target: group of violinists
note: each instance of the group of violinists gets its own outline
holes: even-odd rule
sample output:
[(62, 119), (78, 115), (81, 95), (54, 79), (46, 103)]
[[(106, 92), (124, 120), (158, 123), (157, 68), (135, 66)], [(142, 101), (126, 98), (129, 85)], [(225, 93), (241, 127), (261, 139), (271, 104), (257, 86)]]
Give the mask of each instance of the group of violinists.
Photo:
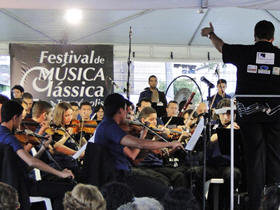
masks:
[[(54, 209), (61, 209), (64, 193), (71, 190), (76, 182), (84, 182), (82, 174), (84, 157), (87, 150), (78, 151), (83, 147), (93, 144), (102, 146), (105, 152), (111, 159), (111, 165), (104, 163), (105, 167), (113, 167), (114, 179), (125, 183), (132, 188), (136, 196), (147, 196), (162, 199), (167, 190), (181, 188), (191, 189), (197, 200), (193, 205), (199, 208), (203, 199), (202, 162), (202, 139), (198, 142), (193, 152), (186, 152), (184, 148), (190, 139), (199, 121), (207, 111), (208, 107), (205, 103), (201, 103), (196, 106), (192, 105), (191, 99), (183, 101), (179, 104), (175, 100), (167, 103), (165, 94), (157, 89), (157, 77), (153, 75), (148, 78), (149, 87), (145, 88), (140, 94), (136, 113), (132, 103), (121, 95), (116, 93), (107, 96), (104, 102), (104, 106), (100, 105), (92, 107), (90, 102), (83, 101), (79, 106), (76, 102), (60, 102), (54, 108), (49, 102), (41, 100), (34, 102), (31, 94), (24, 91), (22, 87), (17, 85), (12, 88), (12, 101), (1, 95), (1, 112), (0, 143), (11, 145), (13, 150), (27, 166), (41, 169), (39, 180), (34, 170), (27, 170), (24, 174), (27, 183), (29, 195), (38, 195), (52, 198)], [(230, 162), (229, 139), (219, 139), (221, 135), (217, 134), (216, 129), (229, 130), (230, 118), (230, 111), (217, 115), (216, 121), (211, 122), (212, 134), (207, 147), (207, 179), (216, 178), (223, 178), (225, 182), (222, 193), (229, 195)], [(230, 107), (230, 97), (225, 93), (226, 81), (222, 79), (217, 82), (218, 93), (210, 98), (212, 110)], [(241, 147), (236, 141), (236, 152), (237, 156), (235, 173), (236, 183), (236, 189), (245, 183), (241, 176), (244, 166), (242, 162)], [(220, 203), (220, 209), (227, 209), (229, 204), (228, 196), (224, 196)], [(235, 122), (235, 128), (238, 132), (239, 127)], [(208, 205), (211, 206), (211, 192)], [(228, 138), (225, 134), (222, 138)], [(92, 159), (92, 164), (96, 163)]]

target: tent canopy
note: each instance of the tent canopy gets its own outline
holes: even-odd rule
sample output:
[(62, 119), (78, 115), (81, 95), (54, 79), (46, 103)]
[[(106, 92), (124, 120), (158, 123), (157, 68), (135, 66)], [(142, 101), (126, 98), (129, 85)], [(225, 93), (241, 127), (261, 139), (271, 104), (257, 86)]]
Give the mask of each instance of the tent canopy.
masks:
[[(205, 1), (189, 0), (141, 0), (105, 0), (101, 1), (93, 0), (62, 0), (58, 1), (28, 0), (22, 1), (6, 0), (1, 2), (0, 18), (1, 31), (0, 36), (0, 54), (8, 54), (8, 43), (13, 42), (40, 43), (99, 44), (113, 44), (115, 57), (121, 59), (127, 57), (127, 48), (129, 28), (131, 26), (133, 31), (132, 40), (132, 49), (135, 53), (135, 59), (144, 60), (166, 60), (171, 59), (171, 51), (175, 60), (213, 60), (220, 59), (220, 55), (211, 45), (210, 40), (200, 36), (201, 27), (208, 26), (211, 21), (214, 26), (216, 34), (228, 43), (240, 43), (247, 44), (254, 43), (254, 36), (253, 31), (255, 23), (264, 19), (272, 21), (276, 29), (274, 44), (280, 46), (280, 34), (279, 30), (280, 18), (280, 2), (265, 0), (237, 0), (233, 2), (228, 0), (213, 0)], [(83, 18), (81, 24), (71, 25), (64, 20), (64, 13), (67, 8), (83, 8)]]

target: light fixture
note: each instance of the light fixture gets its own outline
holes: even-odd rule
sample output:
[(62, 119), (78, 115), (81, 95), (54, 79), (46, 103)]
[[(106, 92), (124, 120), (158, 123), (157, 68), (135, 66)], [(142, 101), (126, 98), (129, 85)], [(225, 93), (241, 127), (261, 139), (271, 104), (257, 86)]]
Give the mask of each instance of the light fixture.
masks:
[(71, 24), (77, 24), (81, 21), (82, 17), (82, 11), (79, 9), (70, 9), (68, 10), (67, 10), (64, 17), (67, 21), (68, 22)]

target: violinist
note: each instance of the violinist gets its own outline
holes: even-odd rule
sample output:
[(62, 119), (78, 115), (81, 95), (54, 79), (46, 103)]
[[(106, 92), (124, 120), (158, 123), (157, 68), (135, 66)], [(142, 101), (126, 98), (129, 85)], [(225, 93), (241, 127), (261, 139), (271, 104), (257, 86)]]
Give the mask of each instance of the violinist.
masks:
[[(230, 121), (231, 117), (230, 110), (230, 99), (224, 98), (217, 103), (216, 110), (217, 114), (218, 112), (219, 122), (218, 127), (214, 130), (210, 140), (210, 144), (208, 145), (207, 152), (208, 158), (207, 162), (208, 170), (209, 174), (214, 178), (222, 178), (226, 181), (221, 190), (222, 195), (226, 194), (229, 195), (230, 193), (230, 125), (231, 127)], [(234, 159), (235, 168), (234, 169), (234, 181), (235, 187), (239, 186), (241, 179), (241, 174), (243, 173), (242, 177), (245, 177), (244, 174), (245, 169), (243, 157), (243, 149), (241, 139), (240, 128), (238, 124), (234, 122)], [(229, 209), (229, 196), (225, 196), (225, 198), (221, 200), (219, 209)], [(239, 191), (241, 190), (239, 187)]]
[[(52, 119), (53, 114), (52, 105), (49, 103), (45, 101), (39, 101), (34, 104), (34, 105), (32, 109), (32, 118), (23, 120), (21, 124), (21, 130), (27, 129), (42, 136), (46, 135), (45, 131), (50, 127), (50, 122)], [(44, 142), (44, 145), (39, 145), (42, 147), (35, 146), (36, 151), (39, 151), (36, 155), (37, 159), (38, 158), (42, 155), (46, 148), (49, 148), (51, 152), (53, 152), (51, 146), (49, 145), (52, 140), (50, 136), (48, 141)], [(24, 148), (28, 151), (30, 151), (30, 149), (34, 146), (31, 144), (29, 144)]]
[[(180, 171), (175, 168), (170, 167), (166, 167), (164, 166), (164, 162), (160, 154), (158, 154), (159, 149), (153, 152), (151, 151), (150, 150), (146, 156), (138, 165), (141, 169), (140, 173), (139, 170), (133, 170), (137, 173), (143, 174), (144, 173), (148, 176), (159, 179), (161, 181), (169, 186), (178, 187), (186, 187), (186, 183), (184, 173)], [(151, 127), (156, 127), (157, 125), (157, 115), (156, 110), (151, 107), (146, 107), (140, 112), (139, 116), (139, 120), (143, 123), (149, 123)], [(124, 152), (131, 157), (135, 159), (135, 156), (140, 153), (139, 149), (132, 151), (127, 147), (125, 147)], [(129, 152), (133, 152), (130, 155)], [(145, 137), (148, 138), (150, 137)]]
[(78, 162), (71, 157), (77, 152), (78, 148), (79, 150), (78, 144), (78, 140), (75, 135), (79, 127), (77, 124), (73, 125), (74, 121), (76, 124), (76, 121), (72, 120), (72, 115), (73, 111), (71, 105), (65, 102), (60, 102), (62, 103), (57, 104), (54, 111), (53, 118), (53, 122), (56, 127), (52, 135), (54, 151), (55, 151), (54, 159), (61, 165), (68, 168), (72, 169), (72, 170), (76, 176), (79, 172)]
[(86, 101), (84, 103), (83, 101), (80, 105), (80, 108), (79, 113), (81, 117), (82, 122), (83, 121), (88, 121), (92, 119), (90, 119), (92, 112), (92, 108), (90, 103)]
[(29, 113), (28, 110), (28, 105), (23, 99), (17, 98), (13, 100), (20, 104), (23, 108), (22, 119), (25, 119), (28, 113)]
[(179, 106), (177, 101), (171, 101), (167, 104), (166, 113), (167, 111), (167, 115), (166, 117), (162, 117), (162, 120), (165, 126), (169, 128), (174, 128), (180, 125), (184, 125), (184, 121), (183, 118), (179, 117), (178, 116), (179, 110)]
[(109, 155), (111, 155), (114, 162), (113, 162), (115, 169), (115, 173), (118, 181), (125, 182), (132, 188), (136, 195), (142, 193), (141, 195), (144, 196), (149, 192), (149, 195), (158, 198), (162, 197), (168, 188), (164, 187), (155, 180), (155, 181), (148, 177), (139, 177), (136, 184), (134, 177), (135, 177), (131, 172), (130, 167), (130, 163), (127, 157), (123, 152), (124, 145), (134, 149), (134, 148), (143, 149), (159, 149), (167, 147), (174, 149), (178, 147), (182, 148), (181, 144), (177, 142), (166, 142), (152, 141), (144, 139), (140, 139), (136, 137), (130, 135), (120, 128), (120, 124), (126, 120), (127, 110), (127, 106), (124, 98), (119, 94), (115, 93), (110, 95), (106, 97), (104, 104), (105, 111), (104, 118), (97, 128), (93, 137), (89, 141), (89, 143), (94, 142), (94, 143), (103, 145), (108, 151)]
[[(80, 104), (80, 109), (79, 113), (81, 117), (80, 124), (80, 128), (81, 128), (78, 134), (77, 138), (81, 140), (82, 139), (84, 139), (89, 140), (90, 138), (93, 134), (98, 124), (96, 120), (91, 120), (92, 108), (91, 104), (87, 101), (85, 101)], [(99, 113), (99, 117), (100, 119), (100, 115)], [(96, 115), (97, 117), (97, 114)]]
[(189, 109), (187, 110), (183, 113), (184, 125), (185, 130), (184, 128), (184, 130), (191, 132), (194, 127), (198, 121), (197, 114), (193, 109)]
[(210, 102), (209, 106), (212, 110), (212, 108), (215, 109), (219, 101), (223, 99), (224, 98), (231, 98), (230, 96), (225, 93), (225, 91), (227, 87), (227, 81), (224, 79), (219, 79), (217, 82), (217, 90), (218, 90), (216, 94), (210, 97)]
[[(19, 158), (30, 167), (34, 167), (46, 172), (62, 178), (74, 177), (71, 171), (67, 169), (60, 171), (53, 168), (49, 166), (40, 160), (31, 156), (29, 153), (24, 150), (22, 146), (16, 138), (13, 133), (17, 129), (21, 122), (22, 118), (22, 113), (23, 109), (17, 102), (13, 101), (9, 101), (3, 104), (1, 111), (2, 122), (0, 126), (0, 143), (10, 145)], [(48, 197), (53, 199), (53, 209), (60, 210), (58, 209), (63, 209), (62, 203), (62, 199), (65, 192), (71, 190), (74, 186), (71, 184), (65, 184), (41, 181), (39, 182), (35, 182), (29, 179), (27, 175), (27, 171), (23, 171), (24, 174), (17, 174), (18, 176), (22, 176), (26, 185), (29, 196), (43, 196)], [(17, 167), (16, 170), (18, 170), (19, 165), (17, 166), (18, 162), (14, 162), (14, 167)]]

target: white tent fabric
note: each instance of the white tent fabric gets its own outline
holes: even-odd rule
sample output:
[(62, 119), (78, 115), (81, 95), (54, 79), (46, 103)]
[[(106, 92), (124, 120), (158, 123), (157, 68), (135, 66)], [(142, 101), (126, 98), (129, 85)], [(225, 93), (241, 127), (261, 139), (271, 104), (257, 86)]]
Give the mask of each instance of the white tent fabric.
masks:
[(134, 10), (157, 9), (163, 9), (186, 8), (198, 8), (204, 6), (209, 8), (224, 7), (238, 7), (245, 8), (264, 9), (268, 9), (275, 10), (280, 9), (280, 4), (278, 0), (234, 0), (236, 1), (228, 0), (175, 0), (101, 0), (59, 0), (50, 0), (46, 1), (42, 0), (26, 0), (22, 1), (14, 0), (1, 0), (0, 8), (37, 9), (63, 9), (71, 7), (85, 9), (108, 10)]
[[(195, 61), (216, 60), (221, 58), (219, 53), (213, 48), (209, 39), (200, 36), (200, 30), (212, 21), (216, 32), (225, 42), (232, 43), (252, 44), (254, 42), (253, 31), (255, 23), (264, 19), (272, 21), (276, 28), (274, 45), (280, 46), (280, 1), (264, 0), (237, 0), (233, 1), (227, 0), (140, 0), (105, 0), (101, 1), (93, 0), (63, 0), (57, 1), (27, 0), (23, 1), (7, 0), (0, 0), (0, 25), (1, 29), (0, 38), (0, 54), (8, 54), (8, 43), (12, 42), (37, 43), (45, 43), (94, 44), (114, 44), (114, 55), (116, 59), (126, 59), (128, 49), (128, 33), (130, 25), (133, 31), (132, 42), (132, 49), (135, 53), (135, 60), (155, 60), (166, 61), (171, 59), (171, 51), (175, 61)], [(83, 8), (83, 19), (80, 25), (69, 25), (63, 18), (66, 8)], [(198, 12), (201, 6), (205, 6), (202, 12)]]

